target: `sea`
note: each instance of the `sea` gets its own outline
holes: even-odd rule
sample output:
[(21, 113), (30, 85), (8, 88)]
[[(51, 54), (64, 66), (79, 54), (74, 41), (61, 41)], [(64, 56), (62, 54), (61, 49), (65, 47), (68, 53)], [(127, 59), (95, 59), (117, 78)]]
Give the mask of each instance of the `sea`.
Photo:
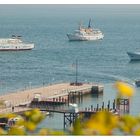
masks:
[[(66, 82), (75, 82), (75, 67), (73, 67), (77, 59), (78, 62), (78, 82), (100, 83), (104, 85), (104, 92), (102, 96), (96, 97), (86, 96), (83, 101), (84, 102), (78, 106), (81, 108), (89, 107), (91, 105), (96, 106), (97, 103), (102, 104), (103, 100), (107, 105), (108, 100), (113, 101), (115, 98), (117, 92), (113, 85), (119, 80), (127, 82), (135, 88), (135, 93), (130, 102), (130, 114), (135, 115), (139, 115), (140, 111), (139, 108), (140, 102), (140, 88), (135, 87), (134, 82), (136, 79), (140, 79), (140, 62), (131, 62), (127, 54), (127, 51), (140, 51), (140, 5), (88, 5), (90, 4), (82, 5), (40, 5), (12, 5), (0, 5), (0, 38), (8, 38), (14, 35), (21, 35), (25, 42), (33, 42), (35, 45), (35, 49), (28, 51), (14, 51), (0, 52), (0, 95), (5, 95), (11, 92), (37, 87), (44, 85)], [(67, 37), (67, 33), (71, 33), (78, 28), (80, 22), (84, 26), (88, 26), (89, 18), (91, 18), (92, 27), (100, 29), (103, 32), (104, 36), (103, 40), (93, 41), (69, 41)], [(48, 117), (38, 126), (56, 129), (63, 129), (63, 114), (53, 114), (53, 117)]]

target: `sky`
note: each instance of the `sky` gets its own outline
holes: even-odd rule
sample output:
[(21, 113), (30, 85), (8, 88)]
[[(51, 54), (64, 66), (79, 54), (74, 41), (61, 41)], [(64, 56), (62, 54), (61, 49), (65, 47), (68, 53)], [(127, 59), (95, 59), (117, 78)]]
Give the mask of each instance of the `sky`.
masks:
[(81, 12), (87, 9), (88, 10), (93, 9), (94, 7), (94, 11), (100, 12), (105, 11), (118, 11), (129, 12), (127, 11), (135, 12), (139, 11), (140, 7), (140, 5), (116, 5), (118, 4), (111, 5), (107, 5), (101, 4), (103, 5), (92, 4), (88, 4), (84, 5), (80, 4), (77, 5), (73, 4), (57, 4), (53, 5), (47, 4), (36, 4), (38, 5), (33, 4), (29, 5), (21, 4), (10, 4), (6, 5), (0, 4), (0, 15), (9, 15), (14, 16), (15, 14), (18, 15), (26, 15), (27, 13), (27, 17), (29, 15), (47, 14), (49, 12), (53, 14), (57, 13), (61, 14), (62, 12), (62, 15), (64, 11), (71, 12), (74, 10), (80, 11), (81, 9)]
[(78, 3), (82, 4), (80, 3), (87, 4), (137, 4), (139, 3), (140, 5), (140, 1), (138, 0), (0, 0), (0, 4), (9, 4), (7, 3), (11, 4), (15, 3), (16, 4), (27, 4), (31, 3), (30, 4), (34, 3), (39, 4), (80, 4)]
[[(30, 16), (44, 15), (49, 12), (50, 12), (50, 16), (52, 11), (54, 16), (56, 14), (63, 15), (64, 11), (68, 11), (70, 13), (73, 9), (74, 11), (78, 10), (82, 10), (82, 8), (85, 8), (85, 4), (88, 4), (88, 5), (86, 5), (86, 9), (89, 6), (89, 8), (94, 7), (96, 12), (101, 12), (105, 10), (107, 12), (109, 7), (109, 10), (118, 11), (125, 10), (126, 12), (128, 11), (137, 12), (139, 8), (140, 10), (140, 5), (131, 5), (133, 4), (140, 4), (140, 0), (0, 0), (0, 16), (15, 16), (15, 13), (18, 17), (18, 15), (22, 16), (23, 15), (27, 15), (27, 19)], [(121, 5), (117, 6), (116, 3), (119, 4), (130, 4), (130, 5), (127, 5), (127, 9), (125, 5)], [(102, 4), (104, 5), (100, 5), (100, 8), (97, 7), (99, 6), (92, 6), (96, 4)], [(80, 7), (76, 5), (73, 4), (81, 4)], [(104, 4), (114, 4), (114, 5), (108, 5), (107, 6)], [(40, 4), (48, 4), (46, 5), (38, 5)], [(19, 5), (13, 5), (15, 4), (21, 4)], [(60, 5), (62, 4), (68, 4), (66, 5)], [(32, 5), (33, 4), (38, 4), (36, 5)], [(32, 4), (31, 5), (27, 5), (28, 4)], [(4, 5), (2, 4), (6, 4), (7, 5)], [(49, 5), (52, 4), (54, 5)], [(72, 4), (74, 5), (69, 5)], [(98, 10), (100, 9), (101, 11)], [(27, 4), (25, 5), (23, 4)]]

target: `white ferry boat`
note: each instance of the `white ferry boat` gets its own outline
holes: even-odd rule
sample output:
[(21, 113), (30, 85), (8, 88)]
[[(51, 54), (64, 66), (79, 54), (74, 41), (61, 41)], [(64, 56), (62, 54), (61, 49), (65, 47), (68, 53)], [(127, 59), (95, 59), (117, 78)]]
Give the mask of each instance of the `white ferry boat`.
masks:
[(13, 35), (12, 36), (11, 38), (0, 38), (0, 51), (11, 51), (26, 50), (30, 50), (34, 48), (34, 44), (32, 43), (25, 43), (21, 40), (21, 36), (17, 36)]
[(79, 29), (75, 30), (74, 33), (70, 34), (67, 34), (69, 40), (72, 41), (81, 41), (96, 40), (103, 39), (104, 35), (103, 34), (99, 29), (95, 29), (91, 28), (91, 18), (89, 21), (89, 24), (87, 28), (83, 28), (80, 23)]

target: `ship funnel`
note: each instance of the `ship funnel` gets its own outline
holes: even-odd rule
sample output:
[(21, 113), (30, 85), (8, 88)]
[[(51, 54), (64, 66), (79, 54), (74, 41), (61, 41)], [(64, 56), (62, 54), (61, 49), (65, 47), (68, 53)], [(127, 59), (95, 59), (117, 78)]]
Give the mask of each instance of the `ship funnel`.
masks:
[(89, 20), (88, 28), (91, 28), (91, 17)]

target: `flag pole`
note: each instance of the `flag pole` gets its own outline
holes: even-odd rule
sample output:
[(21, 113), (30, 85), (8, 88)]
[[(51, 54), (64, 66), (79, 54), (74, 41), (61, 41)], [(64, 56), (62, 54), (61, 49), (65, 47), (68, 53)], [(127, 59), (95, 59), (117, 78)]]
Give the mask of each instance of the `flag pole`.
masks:
[(78, 60), (76, 58), (76, 79), (75, 83), (77, 86), (78, 80)]

